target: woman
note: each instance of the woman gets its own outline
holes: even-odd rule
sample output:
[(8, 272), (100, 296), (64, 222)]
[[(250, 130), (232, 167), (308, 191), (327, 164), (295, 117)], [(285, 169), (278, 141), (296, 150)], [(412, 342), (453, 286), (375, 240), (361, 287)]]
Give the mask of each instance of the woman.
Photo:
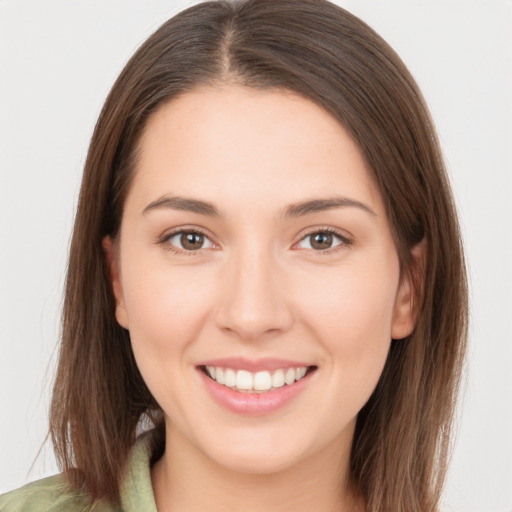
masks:
[(33, 484), (0, 498), (1, 510), (197, 510), (275, 510), (434, 511), (437, 506), (444, 478), (452, 414), (465, 347), (466, 293), (464, 266), (456, 216), (433, 127), (419, 90), (398, 57), (371, 29), (345, 11), (324, 1), (258, 1), (201, 3), (168, 21), (136, 52), (113, 87), (96, 127), (85, 168), (69, 262), (59, 367), (53, 395), (50, 433), (65, 474)]

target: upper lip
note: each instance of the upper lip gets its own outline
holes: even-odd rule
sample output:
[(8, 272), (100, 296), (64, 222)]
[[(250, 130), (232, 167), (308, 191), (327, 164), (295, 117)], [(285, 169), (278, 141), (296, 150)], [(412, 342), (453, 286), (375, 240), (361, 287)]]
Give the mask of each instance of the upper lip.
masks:
[(227, 358), (221, 358), (206, 360), (197, 365), (200, 367), (209, 366), (227, 368), (235, 370), (244, 370), (252, 372), (265, 371), (273, 371), (279, 369), (306, 367), (313, 366), (312, 364), (301, 361), (273, 358), (248, 359), (239, 357), (231, 357)]

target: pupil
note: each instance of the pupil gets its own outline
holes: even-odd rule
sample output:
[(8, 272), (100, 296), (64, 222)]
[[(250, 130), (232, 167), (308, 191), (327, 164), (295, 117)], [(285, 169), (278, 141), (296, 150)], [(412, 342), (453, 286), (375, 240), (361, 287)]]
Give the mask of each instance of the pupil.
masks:
[(311, 246), (315, 249), (327, 249), (331, 247), (332, 243), (332, 235), (328, 233), (317, 233), (312, 237)]
[(181, 237), (181, 243), (184, 248), (190, 250), (195, 250), (200, 249), (203, 244), (204, 236), (200, 234), (196, 233), (184, 233)]

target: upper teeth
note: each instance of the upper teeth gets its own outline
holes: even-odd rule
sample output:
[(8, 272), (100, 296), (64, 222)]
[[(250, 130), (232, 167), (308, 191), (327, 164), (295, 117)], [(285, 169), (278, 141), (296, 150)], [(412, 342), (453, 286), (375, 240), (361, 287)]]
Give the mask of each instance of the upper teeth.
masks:
[(280, 388), (286, 384), (289, 385), (303, 378), (307, 371), (307, 367), (303, 367), (282, 369), (277, 369), (272, 372), (268, 371), (261, 371), (254, 373), (244, 370), (237, 370), (220, 367), (206, 366), (206, 370), (209, 376), (218, 383), (228, 387), (233, 388), (239, 391), (268, 391), (274, 388)]

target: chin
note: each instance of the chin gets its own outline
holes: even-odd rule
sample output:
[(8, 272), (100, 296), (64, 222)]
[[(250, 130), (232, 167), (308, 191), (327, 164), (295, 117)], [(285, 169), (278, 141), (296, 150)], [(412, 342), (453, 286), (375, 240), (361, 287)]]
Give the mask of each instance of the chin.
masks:
[(201, 446), (196, 447), (205, 454), (217, 465), (229, 471), (245, 474), (274, 474), (288, 470), (296, 466), (315, 453), (322, 450), (322, 446), (318, 446), (315, 442), (311, 443), (311, 439), (320, 439), (316, 436), (307, 436), (303, 430), (296, 436), (286, 428), (277, 429), (263, 423), (251, 428), (233, 429), (221, 435), (212, 431), (210, 436), (202, 438)]
[(292, 468), (302, 460), (296, 450), (287, 452), (282, 450), (276, 451), (274, 446), (268, 446), (266, 450), (262, 450), (258, 447), (252, 448), (242, 447), (238, 450), (230, 450), (221, 454), (218, 453), (214, 454), (214, 461), (220, 466), (229, 471), (242, 474), (253, 474), (268, 475), (282, 472)]

